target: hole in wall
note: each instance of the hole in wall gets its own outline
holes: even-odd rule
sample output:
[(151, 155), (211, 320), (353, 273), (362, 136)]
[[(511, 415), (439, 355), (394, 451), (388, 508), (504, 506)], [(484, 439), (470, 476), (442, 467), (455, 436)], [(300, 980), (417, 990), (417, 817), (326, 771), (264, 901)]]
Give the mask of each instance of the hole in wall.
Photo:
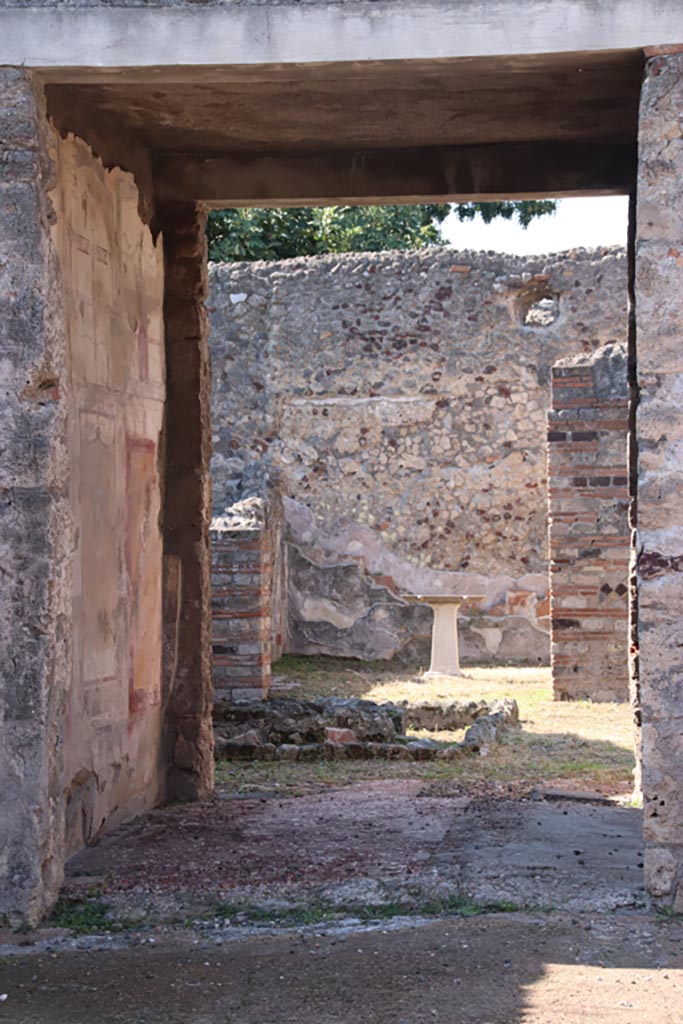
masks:
[(513, 314), (515, 319), (524, 326), (535, 328), (547, 328), (558, 320), (560, 313), (560, 294), (551, 291), (546, 281), (534, 279), (521, 287), (517, 290), (513, 300)]
[(556, 321), (559, 315), (559, 302), (557, 297), (548, 296), (541, 299), (529, 307), (524, 318), (523, 322), (526, 326), (539, 327), (545, 327), (549, 326)]

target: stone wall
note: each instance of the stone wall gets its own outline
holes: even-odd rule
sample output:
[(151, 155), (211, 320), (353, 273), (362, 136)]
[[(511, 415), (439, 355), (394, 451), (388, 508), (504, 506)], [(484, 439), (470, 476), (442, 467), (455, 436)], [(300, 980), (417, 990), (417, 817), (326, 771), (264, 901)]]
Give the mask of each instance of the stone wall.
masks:
[(46, 194), (55, 182), (40, 94), (35, 96), (29, 76), (19, 69), (0, 69), (0, 362), (2, 381), (0, 396), (0, 774), (0, 915), (15, 923), (38, 921), (56, 894), (62, 879), (64, 816), (62, 779), (63, 709), (75, 644), (71, 624), (72, 520), (68, 489), (69, 472), (66, 438), (68, 396), (64, 326), (61, 314), (59, 265), (50, 238), (51, 208)]
[(64, 706), (63, 784), (66, 807), (66, 854), (76, 851), (103, 828), (158, 802), (164, 782), (159, 756), (161, 739), (162, 553), (159, 447), (164, 414), (165, 382), (163, 323), (163, 254), (138, 214), (138, 192), (131, 176), (117, 169), (107, 171), (82, 140), (70, 137), (56, 141), (57, 185), (52, 195), (55, 214), (53, 237), (61, 268), (67, 343), (67, 371), (61, 385), (67, 394), (69, 493), (73, 530), (72, 620), (75, 652), (72, 675)]
[(621, 251), (576, 252), (552, 257), (520, 258), (433, 249), (420, 252), (357, 255), (214, 267), (210, 271), (214, 454), (212, 464), (215, 514), (242, 498), (262, 493), (268, 479), (279, 478), (289, 543), (289, 650), (387, 658), (399, 652), (426, 655), (430, 611), (408, 606), (400, 598), (401, 592), (470, 592), (487, 594), (483, 610), (463, 620), (463, 659), (548, 662), (549, 628), (545, 430), (551, 365), (565, 355), (588, 352), (626, 336), (626, 259)]
[(558, 699), (627, 700), (629, 695), (629, 563), (630, 559), (628, 446), (629, 392), (626, 345), (622, 343), (561, 361), (552, 370), (552, 407), (548, 414), (548, 472), (552, 658), (554, 694)]
[(639, 171), (636, 231), (636, 325), (639, 402), (637, 413), (638, 465), (638, 636), (640, 659), (640, 679), (646, 884), (652, 895), (683, 914), (683, 705), (681, 689), (683, 670), (683, 512), (681, 493), (683, 458), (683, 108), (683, 53), (649, 59), (641, 99), (639, 141)]
[(82, 140), (57, 137), (47, 125), (40, 94), (23, 72), (2, 71), (3, 105), (0, 114), (0, 253), (3, 398), (0, 557), (0, 639), (2, 714), (0, 821), (9, 834), (0, 836), (0, 913), (16, 923), (37, 920), (57, 895), (65, 857), (103, 829), (157, 802), (164, 788), (161, 749), (161, 562), (159, 444), (165, 401), (162, 311), (164, 277), (161, 250), (138, 214), (138, 193), (132, 178), (116, 169), (107, 172)]

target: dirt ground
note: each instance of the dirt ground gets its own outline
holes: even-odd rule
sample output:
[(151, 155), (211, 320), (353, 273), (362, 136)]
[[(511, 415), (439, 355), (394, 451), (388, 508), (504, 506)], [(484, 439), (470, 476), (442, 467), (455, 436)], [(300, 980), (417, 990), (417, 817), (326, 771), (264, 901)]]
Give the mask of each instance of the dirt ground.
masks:
[(223, 791), (204, 803), (160, 809), (117, 831), (70, 861), (65, 891), (78, 935), (64, 927), (0, 938), (0, 1020), (15, 1024), (367, 1024), (475, 1024), (679, 1024), (683, 1018), (683, 922), (649, 908), (642, 889), (641, 811), (605, 801), (540, 794), (525, 800), (491, 796), (435, 795), (423, 781), (398, 779), (369, 782), (295, 796), (240, 797)]
[(371, 929), (291, 930), (278, 934), (208, 937), (187, 930), (152, 945), (144, 937), (117, 947), (115, 940), (89, 949), (28, 952), (0, 960), (0, 990), (8, 996), (0, 1006), (0, 1020), (12, 1024), (290, 1024), (578, 1024), (679, 1024), (683, 1016), (683, 926), (680, 921), (660, 922), (635, 913), (575, 916), (519, 913), (466, 918), (450, 917), (429, 922), (403, 921)]

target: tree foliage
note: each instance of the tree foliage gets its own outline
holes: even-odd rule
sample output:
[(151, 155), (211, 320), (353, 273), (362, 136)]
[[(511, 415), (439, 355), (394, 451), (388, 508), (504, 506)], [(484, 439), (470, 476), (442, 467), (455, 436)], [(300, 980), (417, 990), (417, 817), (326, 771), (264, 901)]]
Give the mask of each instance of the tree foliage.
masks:
[(454, 206), (455, 213), (461, 221), (473, 219), (479, 213), (486, 224), (499, 217), (509, 220), (515, 218), (525, 230), (534, 218), (546, 215), (556, 211), (556, 202), (551, 200), (521, 200), (519, 201), (496, 201), (458, 204)]
[(555, 211), (555, 203), (551, 201), (508, 201), (487, 203), (398, 205), (372, 206), (335, 206), (315, 208), (264, 209), (260, 208), (210, 211), (208, 224), (209, 260), (216, 262), (276, 260), (329, 253), (356, 252), (422, 248), (426, 245), (446, 245), (441, 227), (452, 208), (460, 220), (473, 219), (479, 212), (486, 224), (498, 217), (517, 220), (525, 229), (533, 218)]

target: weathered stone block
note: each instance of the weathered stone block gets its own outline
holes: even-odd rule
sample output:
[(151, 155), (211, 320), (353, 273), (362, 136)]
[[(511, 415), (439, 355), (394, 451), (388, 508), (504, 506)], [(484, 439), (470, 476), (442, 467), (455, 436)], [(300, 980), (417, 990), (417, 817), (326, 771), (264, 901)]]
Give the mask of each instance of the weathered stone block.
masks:
[(292, 744), (282, 744), (277, 747), (276, 754), (276, 760), (295, 761), (299, 759), (299, 746)]
[(38, 134), (38, 113), (35, 98), (29, 77), (21, 68), (4, 67), (2, 71), (2, 96), (3, 102), (0, 108), (0, 144), (3, 152), (7, 150), (34, 151), (38, 150), (40, 145)]
[(640, 108), (638, 200), (636, 254), (636, 295), (638, 375), (643, 397), (637, 427), (640, 458), (638, 489), (638, 627), (641, 701), (643, 718), (642, 745), (646, 884), (654, 896), (672, 906), (680, 902), (683, 885), (683, 855), (681, 779), (683, 771), (683, 724), (680, 717), (681, 631), (683, 604), (680, 575), (683, 564), (683, 532), (680, 497), (680, 397), (683, 386), (683, 302), (680, 221), (683, 204), (683, 145), (681, 141), (681, 119), (683, 115), (683, 56), (675, 54), (653, 58), (647, 63)]
[(347, 728), (331, 727), (325, 727), (325, 737), (327, 741), (336, 744), (342, 744), (352, 742), (357, 742), (357, 737), (353, 730)]

